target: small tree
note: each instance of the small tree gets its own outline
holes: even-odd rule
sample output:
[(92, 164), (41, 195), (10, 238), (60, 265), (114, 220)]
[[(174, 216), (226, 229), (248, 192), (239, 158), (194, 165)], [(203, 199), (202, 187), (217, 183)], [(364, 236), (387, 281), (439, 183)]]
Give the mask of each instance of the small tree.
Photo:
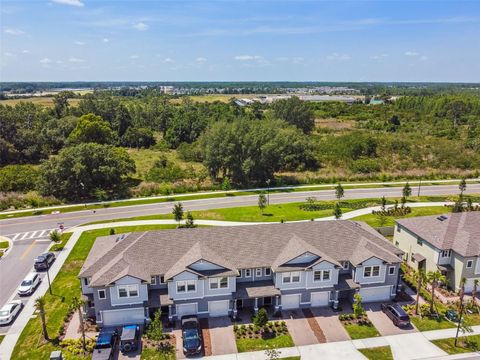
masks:
[(77, 298), (79, 297), (74, 297), (72, 300), (72, 308), (79, 312), (78, 313), (80, 323), (80, 327), (82, 336), (82, 347), (85, 354), (86, 348), (85, 330), (84, 323), (84, 319), (82, 311), (82, 307), (85, 303), (84, 300)]
[(339, 200), (344, 197), (344, 190), (343, 186), (339, 183), (335, 188), (335, 195), (337, 199), (338, 200)]
[(264, 193), (263, 192), (259, 194), (258, 199), (258, 206), (262, 214), (267, 205), (267, 199)]
[(337, 202), (334, 207), (333, 214), (335, 218), (336, 219), (340, 219), (342, 216), (342, 211), (340, 206), (338, 202)]
[(145, 334), (147, 338), (151, 340), (158, 341), (163, 340), (164, 337), (163, 326), (161, 318), (161, 311), (157, 310), (154, 315), (154, 317), (150, 324), (149, 324)]
[(434, 313), (435, 299), (435, 288), (438, 287), (441, 282), (445, 282), (447, 278), (443, 275), (442, 275), (440, 271), (429, 271), (427, 275), (427, 280), (428, 282), (431, 286), (431, 292), (430, 309), (430, 313), (432, 314)]
[(51, 241), (57, 243), (61, 241), (61, 235), (59, 231), (55, 230), (54, 230), (49, 233), (49, 237)]
[(267, 358), (267, 360), (276, 360), (280, 359), (280, 351), (279, 351), (275, 349), (269, 349), (265, 350), (265, 355)]
[(466, 179), (464, 178), (462, 178), (459, 184), (460, 196), (461, 197), (463, 197), (463, 193), (464, 193), (467, 187)]
[(415, 312), (418, 316), (419, 312), (419, 304), (420, 292), (423, 285), (426, 281), (426, 276), (424, 271), (420, 269), (416, 271), (414, 275), (414, 279), (416, 280), (416, 286), (417, 290), (416, 293), (416, 297)]
[(356, 318), (357, 318), (361, 317), (364, 313), (364, 310), (362, 304), (362, 298), (360, 294), (358, 293), (357, 292), (354, 296), (353, 311)]
[(111, 235), (115, 235), (115, 229), (114, 228), (110, 228), (109, 233)]
[(407, 200), (408, 199), (404, 196), (402, 196), (401, 201), (401, 207), (404, 208), (406, 204)]
[(43, 296), (36, 298), (34, 306), (36, 310), (39, 312), (42, 325), (42, 332), (43, 336), (46, 341), (49, 341), (49, 337), (47, 328), (45, 310), (45, 305), (46, 301), (44, 296)]
[(381, 210), (384, 211), (386, 210), (386, 206), (387, 202), (385, 196), (382, 196), (381, 201)]
[(266, 308), (260, 308), (257, 314), (254, 316), (253, 321), (254, 325), (259, 328), (262, 329), (267, 325), (268, 321), (268, 315), (266, 310), (264, 309)]
[(175, 204), (174, 205), (172, 212), (172, 213), (174, 216), (175, 221), (177, 221), (180, 225), (180, 223), (183, 218), (184, 212), (182, 204), (179, 202)]
[(403, 197), (408, 198), (410, 196), (411, 196), (412, 191), (411, 187), (408, 182), (407, 182), (404, 187), (402, 193)]
[(478, 312), (478, 307), (476, 301), (476, 297), (478, 289), (479, 281), (478, 279), (474, 279), (473, 283), (472, 296), (472, 305), (476, 307)]
[(187, 215), (185, 225), (186, 228), (194, 228), (197, 226), (194, 223), (194, 219), (192, 214), (189, 212), (187, 212)]
[(231, 190), (231, 186), (230, 179), (228, 177), (224, 177), (221, 187), (223, 191), (226, 191)]
[(387, 221), (387, 216), (382, 212), (377, 212), (377, 217), (380, 228), (381, 227), (385, 226), (385, 225)]

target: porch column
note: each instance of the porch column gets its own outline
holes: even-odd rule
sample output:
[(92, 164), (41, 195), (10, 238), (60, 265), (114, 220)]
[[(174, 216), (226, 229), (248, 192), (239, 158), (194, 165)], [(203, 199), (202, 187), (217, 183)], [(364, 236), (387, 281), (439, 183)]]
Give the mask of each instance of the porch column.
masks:
[(274, 307), (276, 314), (279, 310), (279, 297), (277, 294), (275, 297), (275, 302)]
[(259, 309), (258, 308), (258, 299), (256, 296), (255, 300), (254, 309), (255, 314), (257, 314)]
[(237, 307), (237, 303), (236, 299), (233, 299), (233, 319), (236, 320), (238, 312)]
[(333, 301), (332, 306), (334, 310), (337, 310), (338, 308), (339, 300), (338, 302), (339, 293), (338, 289), (336, 292), (335, 290), (335, 295)]
[(172, 322), (173, 321), (172, 306), (173, 305), (168, 305), (168, 316), (169, 322)]

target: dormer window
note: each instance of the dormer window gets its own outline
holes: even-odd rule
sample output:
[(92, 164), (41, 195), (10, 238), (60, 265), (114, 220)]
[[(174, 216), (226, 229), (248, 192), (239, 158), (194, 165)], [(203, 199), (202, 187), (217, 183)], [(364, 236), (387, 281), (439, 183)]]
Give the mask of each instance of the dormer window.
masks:
[(150, 285), (151, 283), (151, 285), (155, 285), (157, 284), (157, 280), (156, 276), (152, 276), (151, 279)]
[(331, 275), (331, 271), (329, 270), (316, 270), (318, 271), (314, 271), (314, 282), (330, 281)]
[(349, 268), (349, 263), (348, 261), (344, 261), (343, 260), (342, 265), (343, 270), (348, 270)]
[(376, 266), (366, 266), (364, 269), (364, 277), (367, 278), (374, 277), (378, 277), (380, 274), (380, 266), (378, 265), (374, 265)]
[(451, 249), (447, 250), (443, 250), (441, 253), (441, 257), (443, 258), (446, 258), (451, 256)]

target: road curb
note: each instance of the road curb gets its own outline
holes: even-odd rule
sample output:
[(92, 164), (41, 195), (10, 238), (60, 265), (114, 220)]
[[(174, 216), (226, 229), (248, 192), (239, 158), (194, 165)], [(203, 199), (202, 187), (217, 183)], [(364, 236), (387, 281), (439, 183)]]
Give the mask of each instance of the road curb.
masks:
[(0, 260), (5, 258), (9, 253), (13, 246), (13, 241), (9, 238), (2, 236), (0, 236), (0, 242), (3, 241), (7, 241), (9, 244), (8, 248), (3, 251), (3, 255), (4, 256), (0, 257)]

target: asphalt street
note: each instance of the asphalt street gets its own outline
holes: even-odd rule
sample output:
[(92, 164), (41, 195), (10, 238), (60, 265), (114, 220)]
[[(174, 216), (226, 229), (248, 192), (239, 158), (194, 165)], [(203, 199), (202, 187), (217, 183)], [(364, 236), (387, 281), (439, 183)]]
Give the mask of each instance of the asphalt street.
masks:
[[(48, 236), (48, 232), (63, 223), (66, 229), (78, 225), (95, 221), (134, 217), (148, 215), (171, 213), (173, 205), (170, 201), (166, 203), (128, 206), (99, 209), (94, 212), (89, 210), (66, 213), (44, 215), (11, 219), (0, 220), (0, 235), (5, 236), (13, 240), (13, 247), (5, 258), (0, 260), (0, 307), (4, 304), (16, 290), (21, 281), (32, 268), (34, 258), (48, 248), (48, 243), (43, 240)], [(256, 205), (258, 200), (258, 195), (250, 195), (246, 196), (240, 196), (182, 201), (185, 210), (188, 211)], [(302, 191), (286, 193), (275, 193), (269, 195), (271, 204), (305, 201), (307, 197), (314, 196), (319, 200), (332, 200), (336, 198), (333, 190), (318, 190), (316, 191)], [(402, 193), (402, 187), (392, 187), (351, 189), (345, 189), (345, 199), (392, 197), (400, 197)], [(422, 186), (421, 195), (444, 195), (455, 194), (459, 192), (458, 185)], [(466, 193), (480, 193), (480, 184), (469, 184)], [(417, 195), (417, 188), (412, 188), (412, 193)]]

